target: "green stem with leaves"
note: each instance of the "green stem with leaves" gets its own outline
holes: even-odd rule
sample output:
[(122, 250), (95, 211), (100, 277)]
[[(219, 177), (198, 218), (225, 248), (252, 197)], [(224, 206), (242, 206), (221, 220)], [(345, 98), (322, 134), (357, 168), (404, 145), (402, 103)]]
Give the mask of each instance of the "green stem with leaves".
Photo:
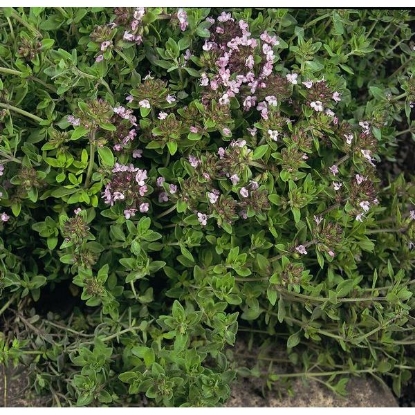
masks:
[(39, 123), (46, 121), (35, 115), (16, 107), (8, 104), (0, 103), (0, 108), (4, 108), (5, 109), (10, 110), (19, 114), (27, 117)]
[(89, 162), (88, 168), (87, 170), (87, 174), (84, 187), (87, 188), (89, 187), (93, 171), (94, 164), (95, 158), (96, 145), (95, 144), (95, 138), (96, 130), (92, 130), (91, 132), (90, 141)]

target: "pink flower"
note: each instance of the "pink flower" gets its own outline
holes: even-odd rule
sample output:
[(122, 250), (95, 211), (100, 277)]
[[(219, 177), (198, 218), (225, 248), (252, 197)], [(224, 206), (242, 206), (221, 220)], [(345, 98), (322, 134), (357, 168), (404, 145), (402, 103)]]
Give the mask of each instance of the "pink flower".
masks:
[(410, 213), (410, 218), (411, 220), (415, 220), (415, 210), (411, 210)]
[(267, 43), (271, 44), (272, 46), (277, 45), (279, 45), (280, 42), (278, 41), (276, 36), (272, 36), (272, 38), (267, 32), (263, 32), (260, 36), (260, 39)]
[(220, 16), (216, 19), (220, 22), (225, 22), (229, 20), (235, 20), (231, 17), (231, 13), (222, 12)]
[(278, 104), (277, 98), (274, 96), (266, 96), (265, 99), (268, 103), (269, 105), (273, 106), (277, 106)]
[(334, 175), (336, 175), (339, 171), (337, 165), (332, 165), (334, 166), (329, 167), (330, 172)]
[(362, 182), (366, 180), (366, 177), (363, 176), (359, 174), (356, 174), (355, 176), (357, 184), (360, 185)]
[(363, 219), (364, 215), (362, 212), (360, 215), (359, 213), (356, 217), (356, 220), (362, 222), (363, 222)]
[(321, 101), (314, 101), (310, 103), (310, 105), (314, 110), (319, 112), (323, 111), (323, 106)]
[(163, 202), (167, 202), (169, 200), (169, 196), (168, 196), (167, 192), (161, 192), (158, 197), (158, 201), (161, 203)]
[(165, 112), (161, 111), (158, 115), (158, 119), (163, 120), (167, 118), (168, 114)]
[(372, 166), (375, 166), (375, 164), (371, 161), (375, 160), (371, 157), (371, 151), (369, 150), (363, 150), (362, 148), (361, 152), (364, 158), (366, 158)]
[(222, 135), (229, 136), (231, 135), (231, 130), (228, 128), (223, 128), (222, 133), (224, 134)]
[(173, 96), (169, 94), (168, 96), (167, 94), (166, 101), (170, 104), (176, 101), (176, 98)]
[(132, 153), (133, 158), (141, 158), (142, 156), (143, 150), (139, 149), (135, 149), (134, 151), (133, 149), (133, 155)]
[(160, 178), (159, 176), (156, 180), (156, 184), (158, 187), (162, 187), (164, 182), (165, 182), (165, 178), (160, 176)]
[(128, 95), (126, 98), (126, 101), (130, 103), (134, 100), (134, 97), (132, 95)]
[(256, 101), (256, 97), (254, 96), (247, 96), (244, 101), (243, 104), (245, 110), (247, 110), (254, 106)]
[(346, 142), (349, 146), (350, 145), (353, 139), (353, 134), (344, 134), (344, 137), (346, 138)]
[(257, 128), (255, 127), (251, 128), (247, 128), (247, 131), (252, 135), (250, 136), (255, 136), (257, 132)]
[(255, 190), (259, 188), (259, 186), (258, 182), (251, 180), (250, 181), (250, 186), (252, 190)]
[(201, 74), (201, 78), (200, 85), (203, 86), (207, 86), (209, 83), (209, 79), (206, 74), (207, 73), (203, 73)]
[(342, 187), (342, 183), (337, 182), (333, 182), (334, 191), (335, 189), (336, 191), (340, 189)]
[(124, 210), (124, 214), (126, 219), (130, 219), (131, 217), (135, 216), (135, 211), (136, 213), (137, 209), (131, 208), (132, 209), (128, 209)]
[(177, 185), (174, 184), (170, 184), (169, 186), (169, 190), (171, 194), (175, 194), (177, 191)]
[(141, 21), (145, 13), (145, 8), (143, 7), (136, 7), (134, 13), (134, 19), (140, 21)]
[(240, 180), (239, 176), (237, 174), (233, 174), (230, 178), (231, 181), (233, 185), (236, 185)]
[(139, 187), (139, 192), (140, 196), (145, 196), (146, 193), (148, 189), (147, 185), (144, 185)]
[(335, 102), (339, 102), (341, 101), (341, 97), (339, 91), (338, 93), (337, 91), (333, 93), (332, 98)]
[(199, 212), (197, 214), (199, 223), (203, 226), (206, 226), (208, 217), (207, 216), (206, 214), (203, 214)]
[(4, 165), (2, 164), (0, 164), (0, 175), (1, 177), (4, 173)]
[(321, 223), (323, 219), (321, 215), (319, 216), (314, 215), (314, 220), (318, 226), (320, 223)]
[(106, 50), (112, 43), (112, 41), (105, 41), (101, 43), (100, 50), (102, 51), (106, 51)]
[(272, 140), (274, 141), (278, 141), (279, 132), (275, 130), (268, 130), (268, 133)]
[(10, 218), (8, 214), (7, 216), (7, 214), (3, 212), (0, 217), (2, 222), (7, 222)]
[(73, 115), (69, 115), (68, 117), (67, 115), (67, 120), (71, 125), (75, 127), (80, 125), (80, 120), (79, 118), (75, 118)]
[(209, 42), (206, 40), (202, 48), (205, 51), (210, 51), (212, 48), (214, 44), (213, 42)]
[(305, 255), (307, 254), (307, 251), (304, 245), (300, 245), (295, 248), (298, 253)]
[(215, 204), (219, 197), (219, 195), (213, 192), (209, 192), (208, 195), (208, 196), (210, 203)]
[(245, 62), (245, 66), (249, 68), (250, 69), (252, 69), (254, 65), (254, 59), (252, 55), (249, 55)]
[(195, 133), (195, 134), (198, 133), (198, 128), (196, 126), (192, 126), (189, 128), (190, 132)]
[(221, 146), (218, 150), (218, 154), (220, 159), (223, 159), (225, 155), (225, 149), (222, 147)]
[(138, 185), (140, 186), (144, 186), (145, 182), (143, 181), (147, 179), (147, 171), (145, 170), (141, 170), (139, 168), (135, 178)]
[(95, 60), (97, 63), (103, 61), (104, 57), (101, 53), (100, 55), (97, 56)]
[(225, 93), (219, 100), (219, 104), (222, 105), (226, 105), (230, 103), (229, 97), (228, 94)]
[(139, 106), (143, 108), (150, 108), (150, 104), (149, 100), (146, 99), (144, 100), (139, 101)]
[(306, 86), (306, 88), (310, 89), (312, 87), (313, 83), (312, 81), (306, 81), (301, 83)]
[(189, 155), (188, 159), (190, 164), (191, 164), (192, 167), (197, 168), (200, 163), (200, 160), (195, 157), (196, 156), (190, 155)]
[(368, 201), (363, 201), (359, 203), (359, 204), (366, 213), (369, 210), (370, 204)]
[(187, 13), (183, 9), (179, 9), (177, 13), (177, 17), (180, 23), (180, 27), (181, 31), (184, 31), (188, 25), (187, 17)]
[(113, 201), (119, 200), (123, 200), (125, 199), (125, 195), (122, 193), (117, 191), (113, 193)]
[(83, 210), (80, 208), (78, 208), (74, 210), (75, 215), (77, 215)]
[(359, 124), (362, 128), (365, 133), (368, 133), (370, 130), (370, 126), (368, 121), (362, 121), (360, 122), (359, 123)]
[(286, 77), (289, 82), (293, 84), (297, 84), (298, 82), (297, 80), (298, 74), (294, 73), (292, 74), (287, 74)]
[(328, 254), (330, 255), (330, 257), (334, 258), (335, 254), (334, 252), (330, 250), (329, 252), (328, 250)]
[(240, 190), (240, 192), (241, 196), (245, 198), (249, 196), (249, 191), (244, 187), (243, 186)]
[(135, 39), (135, 36), (127, 31), (125, 31), (123, 36), (123, 40), (132, 41), (136, 40)]
[(147, 212), (149, 209), (149, 203), (141, 203), (139, 207), (140, 212), (143, 213)]

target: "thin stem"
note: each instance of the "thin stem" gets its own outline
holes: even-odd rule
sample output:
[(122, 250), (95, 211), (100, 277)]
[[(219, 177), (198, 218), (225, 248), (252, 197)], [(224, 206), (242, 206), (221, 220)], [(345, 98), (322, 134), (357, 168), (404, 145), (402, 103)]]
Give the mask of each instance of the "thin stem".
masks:
[(17, 291), (16, 293), (13, 294), (13, 295), (0, 310), (0, 314), (1, 316), (4, 312), (13, 302), (16, 298), (18, 295)]
[(48, 320), (44, 320), (44, 323), (63, 330), (77, 335), (78, 336), (90, 338), (96, 336), (93, 334), (85, 334), (72, 329), (58, 324), (52, 322)]
[(95, 154), (96, 147), (94, 143), (95, 143), (95, 135), (96, 131), (92, 129), (91, 133), (90, 142), (89, 163), (84, 187), (87, 188), (89, 187), (91, 178), (92, 176), (94, 164)]
[(156, 215), (156, 219), (158, 219), (172, 212), (176, 209), (176, 205), (171, 206), (168, 210), (167, 210), (163, 212), (157, 216)]
[(11, 16), (12, 17), (24, 26), (33, 33), (36, 38), (42, 39), (43, 36), (42, 35), (40, 32), (27, 22), (22, 19), (17, 13), (15, 10), (13, 10)]
[(139, 327), (132, 327), (122, 330), (121, 331), (108, 336), (100, 339), (101, 340), (104, 342), (106, 342), (113, 339), (113, 338), (117, 338), (119, 335), (124, 334), (130, 332), (134, 332), (142, 329)]
[(22, 161), (2, 151), (0, 151), (0, 156), (5, 158), (10, 161), (16, 162), (17, 163), (22, 164)]
[(137, 295), (135, 289), (133, 280), (132, 282), (131, 280), (130, 284), (132, 291), (134, 295), (134, 298), (137, 299)]
[(14, 75), (21, 76), (23, 73), (20, 71), (3, 67), (0, 67), (0, 73), (2, 73)]
[(404, 227), (406, 228), (395, 229), (397, 228), (387, 228), (370, 230), (366, 230), (366, 234), (371, 234), (382, 233), (386, 232), (387, 233), (404, 233), (407, 231), (408, 227)]
[(12, 37), (13, 41), (15, 40), (15, 36), (13, 28), (13, 24), (11, 22), (9, 17), (6, 18), (10, 29), (11, 35), (11, 39)]
[(405, 134), (409, 132), (410, 133), (414, 133), (413, 129), (411, 128), (404, 130), (396, 133), (395, 136), (399, 136)]
[(0, 103), (0, 108), (8, 109), (32, 119), (33, 120), (39, 123), (46, 121), (28, 112), (13, 106), (12, 105)]

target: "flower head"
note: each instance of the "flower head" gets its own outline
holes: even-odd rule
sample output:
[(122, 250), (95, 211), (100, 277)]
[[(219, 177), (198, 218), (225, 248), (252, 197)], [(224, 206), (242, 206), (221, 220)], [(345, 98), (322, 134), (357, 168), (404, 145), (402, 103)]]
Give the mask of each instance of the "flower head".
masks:
[(303, 255), (306, 255), (307, 253), (307, 251), (304, 245), (300, 245), (295, 248), (297, 252)]
[(287, 74), (286, 77), (289, 82), (293, 84), (297, 84), (298, 82), (297, 80), (298, 74), (294, 73), (292, 74)]
[(187, 30), (186, 29), (187, 25), (188, 27), (187, 15), (186, 11), (182, 9), (179, 9), (177, 13), (177, 17), (180, 23), (180, 27), (181, 31)]
[(319, 112), (323, 111), (323, 105), (321, 101), (314, 101), (310, 103), (310, 105), (315, 111)]
[(203, 214), (200, 212), (197, 213), (199, 223), (203, 226), (206, 226), (208, 217), (207, 216), (206, 214)]
[(146, 99), (144, 100), (139, 101), (139, 106), (143, 108), (150, 108), (150, 104), (149, 100)]

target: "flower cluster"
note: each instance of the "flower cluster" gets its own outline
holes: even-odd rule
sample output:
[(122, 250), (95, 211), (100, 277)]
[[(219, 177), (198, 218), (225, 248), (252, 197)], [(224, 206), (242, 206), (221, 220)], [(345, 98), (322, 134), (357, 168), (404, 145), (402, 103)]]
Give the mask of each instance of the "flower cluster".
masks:
[(123, 165), (116, 163), (112, 171), (112, 177), (110, 182), (105, 187), (103, 195), (104, 202), (112, 206), (118, 201), (123, 201), (127, 207), (124, 213), (127, 219), (136, 214), (134, 213), (138, 210), (142, 213), (148, 212), (150, 206), (149, 203), (145, 197), (150, 193), (148, 185), (146, 184), (147, 178), (147, 171), (133, 166), (132, 164), (128, 165)]

